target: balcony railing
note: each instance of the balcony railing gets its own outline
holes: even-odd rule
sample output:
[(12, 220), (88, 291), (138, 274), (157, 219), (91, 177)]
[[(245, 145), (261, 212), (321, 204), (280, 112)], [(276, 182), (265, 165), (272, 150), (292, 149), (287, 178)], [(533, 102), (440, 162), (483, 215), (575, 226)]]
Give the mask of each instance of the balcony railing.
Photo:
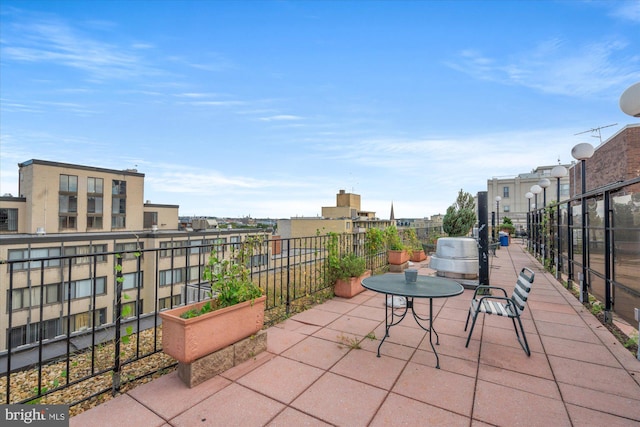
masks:
[[(160, 311), (208, 297), (209, 284), (202, 281), (203, 272), (212, 251), (219, 258), (234, 259), (247, 242), (219, 243), (205, 240), (201, 245), (177, 246), (104, 252), (6, 260), (8, 282), (5, 286), (7, 295), (0, 346), (0, 399), (3, 403), (54, 402), (74, 405), (108, 392), (117, 393), (125, 383), (148, 376), (174, 365), (175, 361), (162, 353)], [(266, 296), (265, 325), (273, 324), (307, 307), (316, 300), (332, 296), (332, 285), (329, 281), (327, 258), (327, 235), (306, 238), (284, 239), (261, 239), (251, 242), (249, 265), (252, 280), (262, 288)], [(368, 267), (376, 271), (384, 270), (387, 266), (386, 252), (365, 254), (364, 233), (340, 235), (340, 251), (352, 251), (367, 258)], [(72, 402), (56, 402), (56, 394), (67, 388), (77, 388), (77, 399)]]

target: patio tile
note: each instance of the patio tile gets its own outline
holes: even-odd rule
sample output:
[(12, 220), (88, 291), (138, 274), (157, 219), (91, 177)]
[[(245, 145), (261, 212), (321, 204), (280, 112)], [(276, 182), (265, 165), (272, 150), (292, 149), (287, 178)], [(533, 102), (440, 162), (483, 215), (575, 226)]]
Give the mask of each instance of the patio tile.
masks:
[(112, 427), (114, 424), (114, 416), (126, 416), (126, 423), (134, 426), (159, 427), (165, 425), (165, 420), (161, 418), (156, 414), (128, 395), (125, 394), (101, 404), (88, 411), (82, 413), (70, 418), (69, 423), (70, 427), (83, 427), (87, 426), (96, 427)]
[(405, 366), (406, 362), (401, 360), (389, 357), (382, 357), (378, 358), (375, 353), (361, 350), (355, 350), (350, 352), (331, 368), (331, 372), (338, 374), (378, 387), (386, 389), (390, 389), (396, 381), (402, 370)]
[(189, 410), (169, 421), (175, 427), (212, 426), (257, 426), (264, 425), (274, 418), (285, 407), (283, 404), (237, 384), (232, 384), (224, 389), (212, 395)]
[(473, 416), (474, 418), (494, 425), (507, 426), (519, 425), (548, 427), (571, 426), (571, 422), (568, 417), (562, 401), (546, 397), (505, 386), (479, 380), (477, 386)]
[(155, 380), (135, 388), (128, 393), (132, 397), (166, 420), (173, 418), (206, 398), (231, 384), (229, 380), (220, 376), (216, 376), (192, 388), (184, 384), (177, 374), (177, 370)]
[(326, 326), (326, 328), (330, 329), (354, 334), (363, 337), (375, 330), (380, 324), (380, 320), (373, 320), (352, 316), (350, 314), (346, 314), (333, 322)]
[(480, 365), (478, 371), (478, 379), (489, 382), (550, 398), (560, 400), (561, 396), (556, 383), (552, 380), (545, 379), (513, 371), (498, 368), (486, 365)]
[(599, 344), (600, 342), (592, 330), (585, 325), (568, 325), (536, 320), (536, 326), (541, 337), (546, 336), (555, 337), (570, 340), (593, 343), (594, 344)]
[(222, 376), (233, 381), (234, 381), (248, 373), (267, 362), (276, 356), (274, 354), (267, 352), (261, 352), (254, 357), (240, 364), (233, 367), (226, 371), (221, 373), (220, 376)]
[[(464, 316), (458, 319), (454, 319), (442, 318), (439, 317), (434, 320), (434, 329), (439, 335), (445, 334), (451, 336), (464, 337), (465, 341), (469, 330), (465, 331), (464, 330), (466, 316), (466, 312), (463, 312)], [(476, 330), (479, 326), (480, 318), (476, 324)]]
[(627, 398), (621, 396), (562, 383), (558, 384), (564, 401), (575, 406), (588, 408), (595, 411), (603, 412), (631, 419), (640, 422), (640, 400)]
[(317, 325), (312, 325), (295, 320), (292, 318), (290, 318), (276, 325), (269, 329), (282, 329), (296, 332), (302, 334), (306, 335), (310, 335), (317, 330), (322, 327)]
[(336, 313), (318, 309), (316, 308), (312, 308), (297, 314), (290, 319), (292, 319), (299, 322), (319, 326), (325, 326), (334, 321), (340, 317), (340, 313)]
[(373, 418), (378, 408), (386, 396), (387, 392), (378, 388), (342, 376), (327, 372), (301, 396), (293, 402), (291, 406), (304, 412), (338, 426), (364, 426)]
[(558, 383), (562, 383), (604, 392), (622, 397), (626, 397), (640, 401), (640, 387), (630, 376), (625, 370), (621, 369), (553, 356), (548, 356), (552, 368)]
[(430, 404), (434, 406), (452, 411), (464, 416), (470, 417), (473, 403), (473, 394), (475, 379), (462, 375), (410, 362), (407, 366), (391, 391), (398, 394)]
[[(414, 353), (416, 349), (412, 347), (394, 343), (387, 340), (382, 345), (380, 351), (381, 357), (392, 357), (403, 360), (409, 360)], [(377, 354), (379, 344), (384, 333), (384, 330), (377, 335), (375, 340), (365, 339), (360, 342), (361, 349)]]
[(376, 307), (361, 305), (349, 312), (349, 315), (358, 317), (366, 319), (374, 320), (379, 322), (384, 321), (385, 311), (383, 307)]
[[(423, 340), (428, 332), (416, 327), (410, 327), (404, 326), (404, 323), (412, 323), (415, 325), (414, 319), (409, 319), (405, 318), (401, 324), (391, 327), (389, 331), (389, 335), (386, 339), (382, 346), (383, 348), (388, 342), (409, 346), (415, 349)], [(374, 330), (375, 337), (381, 340), (385, 335), (385, 325), (382, 324)]]
[(553, 376), (545, 354), (541, 353), (532, 352), (531, 356), (527, 356), (523, 349), (519, 347), (518, 348), (483, 342), (481, 346), (480, 363), (492, 366), (499, 368), (506, 369), (552, 380)]
[[(491, 343), (520, 349), (523, 351), (518, 341), (516, 333), (513, 327), (511, 320), (507, 318), (502, 320), (510, 327), (508, 329), (484, 325), (485, 326), (482, 332), (482, 341), (485, 343)], [(543, 351), (542, 344), (538, 335), (525, 330), (527, 341), (532, 352), (542, 353)], [(476, 332), (474, 329), (474, 336), (476, 336)]]
[(295, 360), (323, 369), (329, 369), (350, 350), (343, 346), (339, 346), (337, 343), (314, 337), (308, 337), (281, 354), (283, 356)]
[(286, 404), (290, 403), (294, 399), (303, 391), (319, 378), (325, 371), (284, 357), (277, 357), (239, 379), (238, 383), (263, 394)]
[(288, 407), (283, 411), (273, 420), (266, 426), (271, 427), (288, 427), (292, 426), (301, 427), (329, 427), (332, 425), (311, 416), (289, 407)]
[[(438, 353), (440, 361), (440, 369), (475, 378), (477, 374), (478, 365), (476, 361), (471, 361), (441, 353), (438, 348)], [(432, 351), (417, 350), (411, 358), (411, 362), (435, 368), (436, 364), (436, 357)]]
[(442, 426), (453, 427), (455, 426), (466, 427), (470, 424), (468, 418), (440, 408), (393, 393), (391, 393), (387, 398), (369, 426), (376, 427), (399, 425), (410, 426)]
[(340, 298), (333, 298), (335, 299), (328, 300), (319, 305), (315, 307), (319, 310), (329, 311), (330, 312), (342, 314), (348, 313), (356, 307), (353, 303), (349, 303), (347, 300)]
[(572, 359), (614, 367), (619, 367), (619, 363), (611, 353), (606, 348), (601, 345), (559, 338), (542, 336), (542, 340), (547, 354)]
[(268, 329), (267, 346), (268, 351), (275, 354), (279, 354), (306, 338), (307, 335), (290, 330), (273, 327)]
[(583, 426), (594, 425), (612, 427), (628, 427), (636, 422), (640, 422), (640, 419), (636, 419), (632, 421), (627, 418), (623, 418), (618, 416), (601, 412), (587, 408), (573, 405), (567, 405), (568, 412), (574, 426)]

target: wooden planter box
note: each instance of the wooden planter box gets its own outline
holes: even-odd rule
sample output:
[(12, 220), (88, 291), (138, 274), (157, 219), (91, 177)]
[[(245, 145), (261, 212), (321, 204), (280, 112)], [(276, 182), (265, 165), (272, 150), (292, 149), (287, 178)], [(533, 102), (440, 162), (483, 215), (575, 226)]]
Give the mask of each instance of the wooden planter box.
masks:
[(163, 322), (162, 331), (162, 338), (163, 352), (183, 363), (189, 363), (259, 332), (264, 325), (265, 295), (252, 301), (245, 302), (188, 319), (182, 319), (179, 315), (193, 308), (198, 309), (208, 301), (205, 301), (161, 312), (160, 316)]
[(389, 250), (388, 253), (388, 260), (389, 264), (396, 265), (401, 265), (409, 261), (408, 251), (404, 250)]
[(334, 295), (345, 298), (350, 298), (364, 291), (365, 289), (361, 284), (362, 280), (371, 276), (371, 271), (367, 270), (362, 276), (356, 277), (352, 277), (346, 280), (342, 279), (337, 279), (334, 288)]

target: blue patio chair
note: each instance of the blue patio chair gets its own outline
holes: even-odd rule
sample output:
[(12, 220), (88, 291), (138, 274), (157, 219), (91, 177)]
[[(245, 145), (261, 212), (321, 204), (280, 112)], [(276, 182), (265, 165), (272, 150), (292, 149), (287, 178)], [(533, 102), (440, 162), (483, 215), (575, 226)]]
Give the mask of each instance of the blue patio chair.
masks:
[[(477, 287), (473, 295), (464, 330), (466, 331), (471, 315), (473, 319), (465, 347), (468, 347), (469, 342), (479, 313), (493, 314), (510, 318), (512, 320), (518, 341), (528, 356), (530, 356), (530, 351), (523, 326), (520, 317), (525, 308), (528, 297), (535, 275), (531, 269), (525, 267), (521, 271), (518, 277), (516, 285), (512, 295), (508, 298), (506, 290), (500, 287), (482, 285)], [(504, 296), (500, 296), (486, 295), (486, 291), (491, 289), (501, 291)], [(516, 323), (516, 318), (520, 329), (519, 333)], [(523, 334), (521, 340), (520, 333)]]

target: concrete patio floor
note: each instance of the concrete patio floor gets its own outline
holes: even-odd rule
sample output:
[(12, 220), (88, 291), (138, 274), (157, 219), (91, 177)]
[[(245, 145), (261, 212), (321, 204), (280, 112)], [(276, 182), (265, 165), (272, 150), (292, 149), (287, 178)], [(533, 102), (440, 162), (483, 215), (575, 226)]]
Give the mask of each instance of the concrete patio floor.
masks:
[[(434, 299), (434, 327), (440, 337), (440, 369), (435, 368), (436, 361), (425, 332), (409, 317), (393, 328), (381, 349), (381, 358), (375, 357), (379, 341), (384, 335), (384, 297), (368, 290), (351, 299), (334, 298), (268, 329), (268, 351), (191, 389), (184, 385), (175, 371), (72, 418), (69, 425), (76, 427), (126, 424), (140, 427), (163, 426), (391, 426), (395, 425), (418, 426), (623, 426), (640, 425), (640, 362), (587, 310), (517, 242), (502, 248), (490, 260), (490, 281), (492, 285), (505, 286), (510, 293), (521, 267), (533, 268), (536, 275), (523, 323), (532, 353), (528, 358), (518, 343), (510, 319), (480, 315), (468, 349), (464, 327), (472, 291), (467, 289), (462, 295), (444, 300)], [(418, 313), (428, 314), (428, 300), (415, 303)], [(434, 274), (424, 262), (416, 266), (421, 274)]]

